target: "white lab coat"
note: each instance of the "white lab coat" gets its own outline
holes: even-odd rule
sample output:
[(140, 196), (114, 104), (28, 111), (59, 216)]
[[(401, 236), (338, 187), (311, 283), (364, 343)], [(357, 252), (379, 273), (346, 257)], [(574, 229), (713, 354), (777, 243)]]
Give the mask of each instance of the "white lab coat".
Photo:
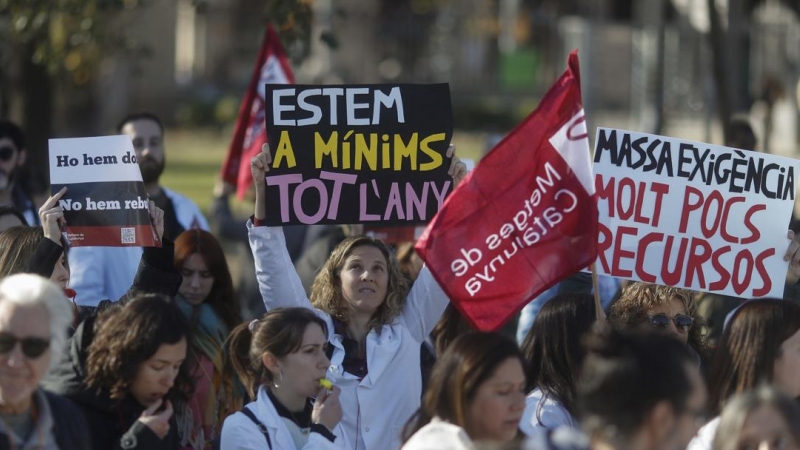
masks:
[[(68, 261), (70, 268), (70, 287), (76, 290), (76, 304), (83, 306), (95, 306), (101, 301), (107, 299), (115, 301), (124, 295), (132, 285), (143, 251), (141, 247), (76, 247), (69, 250)], [(209, 224), (197, 206), (188, 198), (166, 188), (162, 188), (167, 197), (172, 201), (178, 221), (184, 229), (199, 228), (209, 231)]]
[(433, 418), (430, 422), (421, 428), (403, 445), (402, 450), (473, 450), (475, 447), (466, 432), (460, 427), (441, 420), (437, 418)]
[[(328, 314), (315, 310), (327, 324), (329, 342), (334, 348), (327, 377), (341, 389), (340, 399), (344, 414), (342, 422), (344, 447), (372, 450), (395, 450), (400, 448), (402, 428), (419, 406), (421, 393), (420, 346), (440, 318), (449, 300), (424, 266), (408, 296), (403, 310), (393, 323), (382, 326), (380, 333), (373, 330), (367, 336), (367, 359), (368, 375), (361, 381), (343, 370), (342, 363), (345, 355), (341, 335), (335, 334), (332, 320)], [(248, 222), (250, 243), (254, 256), (259, 287), (267, 310), (283, 307), (312, 307), (286, 249), (282, 228), (253, 227), (252, 222)]]
[[(237, 412), (225, 418), (220, 437), (220, 450), (270, 450), (265, 437), (254, 422), (242, 412)], [(246, 405), (255, 415), (259, 422), (267, 428), (271, 444), (271, 450), (292, 450), (296, 448), (290, 432), (269, 398), (263, 385), (258, 391), (256, 400)], [(338, 437), (334, 442), (330, 442), (326, 437), (311, 431), (307, 444), (302, 447), (303, 450), (335, 450), (342, 449), (341, 443), (342, 439)], [(329, 430), (335, 435), (341, 434), (341, 427), (337, 426), (334, 430)]]

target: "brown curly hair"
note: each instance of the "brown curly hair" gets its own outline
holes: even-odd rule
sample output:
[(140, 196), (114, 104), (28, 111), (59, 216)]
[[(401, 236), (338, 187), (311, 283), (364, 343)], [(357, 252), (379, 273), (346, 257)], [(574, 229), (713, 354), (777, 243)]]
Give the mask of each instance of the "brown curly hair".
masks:
[[(145, 294), (133, 298), (123, 306), (115, 305), (103, 310), (97, 318), (94, 327), (95, 333), (88, 350), (86, 365), (86, 385), (90, 388), (109, 391), (111, 400), (120, 400), (128, 396), (128, 390), (135, 379), (140, 365), (153, 356), (162, 344), (174, 344), (187, 337), (189, 330), (188, 323), (178, 307), (166, 296), (154, 294)], [(194, 383), (184, 362), (181, 367), (173, 385), (167, 396), (170, 400), (184, 402), (193, 394)]]
[(688, 333), (688, 343), (703, 359), (707, 358), (710, 352), (706, 337), (707, 323), (697, 312), (696, 294), (692, 291), (675, 287), (639, 282), (634, 282), (624, 288), (619, 299), (610, 307), (609, 321), (617, 327), (624, 329), (637, 327), (648, 321), (648, 311), (654, 308), (668, 304), (675, 298), (681, 301), (687, 314), (695, 320)]
[(397, 260), (393, 257), (391, 249), (380, 240), (367, 236), (348, 237), (335, 248), (315, 279), (311, 291), (311, 301), (316, 308), (322, 310), (343, 323), (348, 323), (352, 312), (351, 306), (344, 298), (342, 293), (340, 273), (347, 258), (355, 248), (363, 246), (371, 246), (382, 252), (387, 264), (388, 282), (386, 298), (378, 308), (369, 322), (369, 328), (379, 330), (381, 326), (392, 322), (400, 313), (404, 305), (408, 291), (408, 283), (405, 277), (401, 274)]

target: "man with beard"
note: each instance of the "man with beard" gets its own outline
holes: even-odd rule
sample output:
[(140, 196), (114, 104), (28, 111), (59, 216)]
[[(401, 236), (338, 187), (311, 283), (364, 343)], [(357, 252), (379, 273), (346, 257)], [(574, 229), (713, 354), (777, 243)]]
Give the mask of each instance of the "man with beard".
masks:
[[(160, 185), (160, 177), (165, 167), (165, 154), (163, 144), (164, 131), (163, 124), (157, 116), (149, 113), (139, 113), (126, 116), (119, 124), (117, 128), (118, 133), (127, 135), (131, 138), (147, 194), (156, 205), (164, 211), (164, 238), (172, 241), (186, 229), (196, 228), (209, 229), (209, 224), (196, 205), (189, 199)], [(100, 301), (106, 299), (116, 300), (122, 296), (132, 284), (142, 253), (141, 247), (77, 247), (70, 250), (69, 259), (71, 273), (70, 284), (77, 293), (76, 302), (81, 305), (94, 306)]]
[(37, 208), (27, 193), (23, 190), (19, 178), (27, 155), (23, 133), (19, 126), (8, 120), (0, 120), (0, 206), (12, 206), (22, 213), (29, 225), (40, 225)]

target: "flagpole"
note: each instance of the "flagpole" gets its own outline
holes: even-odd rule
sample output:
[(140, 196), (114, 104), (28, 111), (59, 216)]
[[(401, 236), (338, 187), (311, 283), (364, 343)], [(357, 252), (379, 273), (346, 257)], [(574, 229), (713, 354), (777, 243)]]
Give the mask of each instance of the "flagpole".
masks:
[(603, 322), (607, 319), (601, 303), (599, 288), (598, 277), (595, 263), (591, 263), (592, 282), (596, 314), (596, 320), (599, 322)]

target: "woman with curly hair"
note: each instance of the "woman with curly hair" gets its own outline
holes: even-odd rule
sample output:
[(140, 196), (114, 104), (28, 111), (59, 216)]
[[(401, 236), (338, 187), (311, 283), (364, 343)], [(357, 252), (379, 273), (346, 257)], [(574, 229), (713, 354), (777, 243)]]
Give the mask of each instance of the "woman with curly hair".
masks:
[(50, 383), (47, 387), (73, 401), (83, 412), (89, 425), (93, 449), (139, 449), (176, 450), (180, 448), (179, 436), (185, 430), (179, 430), (173, 412), (185, 409), (193, 388), (193, 382), (184, 363), (187, 350), (188, 324), (180, 310), (168, 297), (150, 294), (132, 298), (124, 306), (114, 305), (81, 323), (71, 339), (68, 350), (72, 359), (71, 372), (60, 371), (57, 375), (59, 383)]
[[(344, 414), (341, 424), (345, 434), (341, 436), (343, 448), (376, 449), (395, 449), (400, 447), (402, 426), (420, 406), (421, 390), (420, 347), (438, 321), (449, 300), (427, 269), (423, 268), (410, 291), (388, 246), (379, 240), (364, 236), (349, 237), (336, 247), (314, 281), (309, 301), (287, 251), (282, 229), (263, 226), (266, 218), (265, 176), (272, 160), (266, 145), (264, 151), (250, 161), (256, 194), (254, 218), (248, 224), (251, 248), (254, 256), (259, 287), (268, 311), (280, 307), (313, 307), (326, 324), (331, 363), (326, 376), (342, 390), (340, 400)], [(451, 158), (449, 172), (456, 183), (466, 174), (466, 167), (452, 154), (452, 145), (447, 156)]]
[(648, 327), (671, 335), (690, 347), (698, 356), (701, 362), (705, 362), (710, 353), (705, 337), (705, 321), (697, 314), (697, 306), (693, 292), (675, 287), (639, 282), (635, 282), (624, 288), (620, 297), (611, 307), (608, 319), (615, 327), (626, 329)]

